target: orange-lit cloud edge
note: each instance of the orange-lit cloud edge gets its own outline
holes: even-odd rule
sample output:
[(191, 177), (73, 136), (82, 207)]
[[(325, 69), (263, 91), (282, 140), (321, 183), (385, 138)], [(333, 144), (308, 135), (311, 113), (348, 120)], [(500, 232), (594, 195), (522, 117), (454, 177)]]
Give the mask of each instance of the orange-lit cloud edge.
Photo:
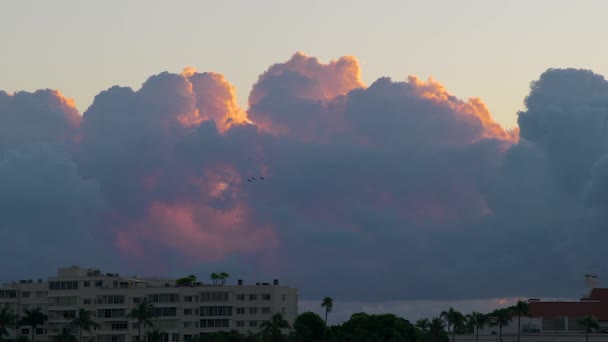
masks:
[[(210, 200), (230, 196), (234, 205), (226, 209), (218, 209), (208, 204), (189, 200), (173, 201), (152, 200), (148, 210), (147, 218), (142, 221), (128, 222), (118, 229), (114, 242), (119, 251), (130, 258), (144, 259), (149, 257), (142, 242), (154, 240), (163, 247), (179, 251), (191, 261), (216, 261), (235, 253), (254, 254), (258, 251), (279, 248), (280, 240), (274, 226), (266, 225), (253, 227), (250, 217), (253, 208), (242, 198), (245, 192), (242, 188), (245, 178), (231, 164), (223, 163), (206, 170), (190, 170), (187, 182), (198, 189)], [(190, 132), (205, 122), (213, 120), (221, 134), (226, 135), (233, 128), (246, 125), (254, 125), (260, 133), (279, 136), (292, 134), (306, 142), (324, 143), (325, 139), (306, 132), (300, 135), (291, 127), (275, 122), (263, 113), (255, 113), (256, 119), (250, 118), (250, 109), (261, 101), (264, 96), (264, 89), (254, 88), (249, 97), (249, 107), (246, 111), (238, 105), (236, 89), (220, 74), (210, 72), (198, 73), (193, 67), (186, 67), (180, 75), (186, 84), (185, 95), (192, 103), (187, 110), (178, 112), (172, 119)], [(297, 96), (320, 104), (320, 115), (313, 117), (313, 126), (336, 111), (344, 97), (354, 90), (368, 88), (361, 79), (361, 71), (357, 57), (347, 56), (325, 63), (298, 51), (288, 61), (271, 66), (257, 82), (288, 72), (295, 73), (314, 80), (313, 85), (301, 89)], [(472, 98), (467, 101), (459, 100), (440, 83), (432, 78), (425, 81), (410, 75), (407, 81), (415, 90), (415, 94), (421, 99), (432, 102), (437, 106), (450, 109), (463, 121), (472, 121), (481, 123), (483, 130), (480, 135), (471, 139), (469, 144), (484, 139), (496, 139), (503, 142), (504, 149), (518, 141), (519, 135), (517, 130), (507, 130), (494, 121), (488, 108), (480, 98)], [(454, 219), (456, 213), (445, 204), (431, 199), (405, 203), (404, 214), (418, 220), (431, 220)], [(76, 109), (74, 100), (66, 97), (58, 91), (54, 91), (52, 105), (67, 115), (70, 122), (75, 126), (81, 125), (82, 117)], [(485, 200), (473, 190), (472, 196), (478, 204), (481, 216), (489, 214)], [(337, 132), (348, 128), (341, 117), (330, 123)], [(141, 175), (146, 187), (154, 187), (156, 183), (154, 175)], [(76, 141), (83, 139), (79, 134)], [(268, 166), (261, 165), (262, 170)]]

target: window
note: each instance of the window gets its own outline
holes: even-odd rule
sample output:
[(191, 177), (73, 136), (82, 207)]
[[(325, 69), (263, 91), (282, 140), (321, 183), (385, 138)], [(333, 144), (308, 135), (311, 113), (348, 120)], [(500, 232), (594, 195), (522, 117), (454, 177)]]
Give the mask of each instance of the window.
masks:
[(200, 308), (200, 316), (232, 316), (232, 307), (230, 306), (204, 306)]
[(62, 296), (60, 297), (48, 297), (48, 305), (52, 307), (53, 306), (77, 306), (78, 304), (78, 297), (74, 296)]
[(29, 298), (30, 296), (30, 292), (22, 292), (21, 294), (23, 298)]
[(137, 297), (134, 297), (132, 300), (134, 304), (139, 304), (141, 302), (141, 298)]
[(177, 333), (173, 333), (171, 338), (172, 342), (178, 342), (180, 341), (179, 336), (181, 336)]
[(227, 319), (208, 319), (206, 320), (201, 320), (200, 323), (200, 327), (203, 328), (220, 328), (225, 327), (225, 328), (229, 327), (229, 320)]
[(269, 294), (263, 294), (262, 296), (262, 300), (267, 300), (267, 301), (271, 299), (271, 295)]
[(184, 315), (192, 315), (192, 309), (184, 309)]
[(103, 283), (103, 281), (99, 280), (101, 281), (95, 281), (95, 287), (102, 287)]
[(98, 309), (97, 312), (97, 317), (103, 318), (124, 317), (126, 316), (125, 309)]
[(284, 293), (282, 296), (282, 300), (285, 301), (286, 301), (286, 296)]
[(245, 326), (245, 322), (243, 321), (236, 321), (236, 326), (239, 327), (243, 327)]
[(286, 309), (285, 311), (285, 307), (282, 307), (282, 315), (285, 315)]
[(150, 294), (152, 295), (148, 295), (148, 300), (153, 303), (169, 303), (178, 302), (179, 298), (178, 294)]
[(37, 328), (36, 330), (36, 334), (40, 335), (44, 334), (44, 328)]
[(246, 308), (240, 307), (236, 309), (236, 314), (245, 314), (245, 309)]
[(158, 329), (166, 331), (167, 330), (172, 330), (177, 329), (177, 325), (178, 321), (176, 320), (156, 320), (154, 324), (154, 326)]
[(112, 328), (110, 329), (117, 331), (121, 331), (128, 330), (128, 323), (126, 322), (114, 322), (116, 323), (112, 323)]
[(91, 303), (91, 299), (84, 299), (83, 302), (84, 305), (90, 305)]
[(37, 291), (36, 294), (37, 297), (45, 297), (47, 295), (46, 291)]
[(162, 317), (171, 316), (175, 316), (177, 315), (175, 307), (171, 307), (169, 308), (155, 308), (154, 310), (155, 316)]
[(17, 293), (16, 290), (0, 290), (0, 298), (16, 298)]
[(108, 296), (98, 296), (97, 301), (96, 299), (96, 304), (124, 304), (125, 302), (125, 296), (115, 295), (110, 295)]
[(253, 294), (250, 294), (249, 296), (249, 300), (257, 300), (257, 295)]
[(249, 326), (252, 327), (257, 327), (258, 324), (257, 323), (259, 322), (255, 321), (249, 321)]
[(184, 296), (184, 301), (187, 302), (191, 302), (193, 301), (193, 297), (191, 296)]
[(184, 336), (184, 341), (188, 342), (189, 341), (192, 339), (192, 335), (184, 335), (183, 338)]
[(185, 328), (192, 328), (193, 326), (193, 322), (183, 322), (184, 329)]
[(49, 289), (52, 290), (69, 290), (78, 289), (78, 281), (52, 281), (50, 282), (49, 283)]
[(249, 313), (251, 314), (255, 314), (257, 313), (257, 309), (258, 308), (253, 307), (249, 308)]
[(237, 300), (241, 301), (245, 300), (245, 295), (243, 294), (237, 294), (236, 297)]
[(207, 302), (212, 301), (229, 301), (229, 293), (226, 291), (215, 291), (213, 292), (202, 292), (201, 295), (201, 301)]
[(270, 313), (270, 307), (264, 307), (262, 308), (261, 309), (261, 310), (263, 314), (267, 314)]
[(29, 335), (29, 329), (25, 328), (23, 329), (21, 329), (21, 333), (24, 335)]
[(83, 286), (86, 287), (90, 287), (90, 281), (84, 281)]

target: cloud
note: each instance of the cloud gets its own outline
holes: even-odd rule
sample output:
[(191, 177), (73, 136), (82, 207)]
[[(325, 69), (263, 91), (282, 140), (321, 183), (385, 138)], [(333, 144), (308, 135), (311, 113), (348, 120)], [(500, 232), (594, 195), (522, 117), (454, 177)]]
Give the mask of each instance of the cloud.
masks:
[(76, 130), (81, 122), (81, 117), (74, 105), (74, 101), (63, 96), (59, 91), (47, 89), (37, 91), (33, 93), (25, 92), (17, 92), (11, 95), (0, 90), (0, 151), (14, 146), (39, 142), (64, 142), (77, 137)]
[[(135, 272), (173, 274), (227, 270), (235, 277), (281, 278), (282, 283), (299, 287), (302, 298), (319, 298), (328, 294), (343, 302), (388, 302), (428, 299), (451, 301), (477, 298), (571, 296), (580, 289), (580, 275), (590, 272), (604, 275), (602, 242), (606, 237), (606, 134), (608, 94), (604, 78), (589, 71), (550, 69), (532, 84), (525, 111), (519, 113), (519, 129), (505, 129), (495, 122), (481, 99), (459, 99), (435, 79), (424, 81), (412, 76), (401, 82), (382, 77), (368, 86), (361, 81), (359, 65), (353, 56), (324, 63), (298, 52), (286, 62), (275, 64), (262, 74), (249, 95), (249, 109), (239, 108), (234, 87), (221, 75), (187, 68), (180, 74), (165, 72), (149, 77), (138, 90), (116, 86), (101, 92), (81, 117), (58, 92), (44, 91), (18, 105), (17, 95), (0, 95), (2, 132), (25, 132), (2, 135), (4, 169), (0, 179), (10, 185), (18, 180), (33, 189), (49, 185), (51, 193), (65, 191), (65, 202), (41, 198), (37, 206), (68, 214), (53, 217), (57, 227), (66, 227), (93, 247), (111, 248), (125, 263), (122, 268)], [(24, 222), (20, 238), (34, 246), (41, 243), (34, 233), (45, 228), (39, 224)], [(28, 196), (16, 197), (14, 213), (24, 212), (30, 206)], [(54, 184), (40, 184), (41, 172), (51, 172)], [(47, 264), (68, 262), (59, 258), (48, 258)]]

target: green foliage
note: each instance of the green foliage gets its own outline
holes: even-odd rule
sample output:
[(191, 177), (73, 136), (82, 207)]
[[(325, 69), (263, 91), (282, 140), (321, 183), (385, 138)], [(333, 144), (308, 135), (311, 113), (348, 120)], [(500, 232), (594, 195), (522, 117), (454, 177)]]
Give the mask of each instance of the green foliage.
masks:
[(591, 316), (585, 316), (578, 321), (578, 324), (585, 328), (585, 333), (590, 333), (597, 329), (599, 329), (599, 324), (596, 318)]
[(325, 323), (321, 317), (317, 314), (313, 312), (304, 312), (297, 317), (294, 323), (295, 337), (303, 341), (311, 341), (320, 340), (323, 336), (323, 332), (325, 327)]
[(4, 306), (0, 311), (0, 340), (3, 336), (8, 335), (8, 328), (12, 328), (16, 327), (17, 317), (11, 309), (6, 306)]
[(41, 308), (36, 308), (31, 310), (26, 309), (24, 310), (25, 314), (24, 317), (20, 320), (19, 324), (21, 325), (32, 326), (32, 341), (35, 342), (35, 336), (37, 327), (44, 324), (48, 317), (43, 313), (42, 314)]
[(16, 337), (15, 342), (31, 342), (31, 341), (28, 336), (21, 335)]
[(225, 272), (221, 272), (218, 276), (219, 276), (219, 280), (220, 280), (222, 285), (225, 285), (226, 279), (230, 277), (230, 275), (229, 274)]
[(58, 342), (77, 342), (78, 340), (76, 336), (74, 334), (70, 326), (65, 326), (58, 332), (57, 341)]
[(100, 325), (92, 319), (91, 312), (83, 308), (79, 308), (77, 317), (70, 322), (70, 328), (74, 328), (79, 330), (79, 340), (82, 340), (82, 332), (87, 331), (90, 335), (92, 329), (100, 327)]
[(267, 337), (271, 337), (273, 342), (280, 342), (282, 338), (282, 330), (290, 328), (289, 324), (283, 317), (280, 313), (275, 313), (272, 317), (270, 321), (266, 321), (262, 323), (260, 327), (262, 331), (263, 336)]
[(130, 311), (128, 315), (128, 318), (137, 320), (139, 325), (138, 330), (138, 341), (141, 341), (142, 331), (142, 326), (144, 323), (151, 326), (153, 325), (150, 319), (155, 316), (154, 311), (154, 306), (150, 303), (145, 298), (141, 303)]
[(155, 328), (154, 328), (146, 334), (147, 336), (147, 341), (150, 342), (160, 342), (164, 340), (164, 337), (166, 337), (167, 333), (159, 329)]
[(194, 275), (192, 274), (188, 276), (180, 278), (176, 280), (176, 284), (179, 286), (188, 286), (193, 284), (197, 279), (198, 278)]
[(343, 323), (339, 331), (333, 332), (332, 330), (331, 340), (338, 341), (374, 341), (407, 342), (416, 342), (418, 339), (418, 330), (406, 320), (393, 314), (378, 314), (354, 313), (347, 322)]

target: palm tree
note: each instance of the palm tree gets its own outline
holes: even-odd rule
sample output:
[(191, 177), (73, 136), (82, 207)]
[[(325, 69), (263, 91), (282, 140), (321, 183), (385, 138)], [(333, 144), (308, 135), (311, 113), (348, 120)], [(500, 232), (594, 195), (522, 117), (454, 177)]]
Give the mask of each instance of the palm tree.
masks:
[(423, 334), (426, 334), (428, 331), (430, 326), (430, 322), (428, 319), (424, 318), (425, 319), (420, 319), (416, 321), (415, 326), (420, 329)]
[(599, 329), (599, 325), (597, 319), (594, 317), (590, 316), (586, 316), (584, 317), (578, 321), (579, 324), (585, 328), (586, 335), (585, 340), (587, 342), (589, 333), (596, 329)]
[(265, 334), (272, 336), (273, 342), (277, 342), (281, 341), (282, 329), (286, 329), (290, 327), (288, 322), (284, 319), (280, 313), (275, 313), (272, 317), (270, 321), (266, 321), (261, 324), (261, 328)]
[(35, 338), (36, 332), (37, 327), (44, 324), (47, 318), (47, 317), (41, 310), (39, 307), (32, 310), (24, 309), (25, 315), (20, 321), (21, 325), (31, 326), (32, 330), (32, 342), (35, 342)]
[(132, 309), (128, 315), (128, 318), (135, 319), (138, 321), (138, 341), (141, 342), (141, 338), (142, 324), (145, 323), (152, 326), (151, 318), (155, 316), (154, 310), (154, 306), (150, 303), (145, 298), (138, 306)]
[(451, 306), (448, 311), (441, 312), (440, 317), (446, 320), (447, 325), (448, 329), (448, 332), (450, 332), (450, 328), (451, 326), (452, 338), (452, 342), (454, 342), (455, 338), (455, 332), (456, 328), (462, 325), (464, 320), (463, 314), (456, 310)]
[(229, 278), (230, 275), (229, 274), (225, 272), (221, 272), (218, 276), (221, 281), (221, 285), (225, 285), (226, 279)]
[(499, 341), (503, 342), (502, 341), (502, 328), (507, 325), (509, 324), (512, 319), (512, 315), (510, 309), (508, 308), (502, 308), (504, 309), (500, 309), (496, 310), (491, 314), (492, 320), (490, 324), (493, 326), (498, 326), (499, 328)]
[(437, 317), (435, 317), (431, 319), (429, 326), (429, 333), (430, 341), (433, 342), (437, 342), (442, 341), (442, 337), (445, 336), (445, 330), (444, 332), (445, 326), (444, 322), (441, 318)]
[(6, 306), (4, 306), (0, 311), (0, 341), (4, 335), (8, 335), (8, 331), (7, 328), (12, 328), (16, 326), (17, 317), (13, 312), (11, 309)]
[(70, 326), (64, 326), (60, 332), (59, 333), (57, 337), (58, 342), (76, 342), (78, 341), (75, 335), (74, 335)]
[(484, 327), (488, 322), (488, 316), (482, 313), (478, 312), (473, 312), (467, 316), (470, 322), (474, 325), (476, 336), (476, 341), (478, 341), (479, 334), (479, 330), (484, 328)]
[(520, 341), (521, 325), (521, 316), (529, 316), (529, 307), (528, 303), (524, 301), (518, 300), (517, 304), (515, 306), (511, 307), (511, 313), (517, 315), (518, 319), (518, 325), (517, 340), (518, 342)]
[(326, 341), (327, 322), (328, 314), (328, 313), (332, 311), (333, 307), (333, 300), (331, 297), (327, 296), (323, 298), (323, 300), (321, 306), (325, 308), (325, 327), (324, 331), (323, 340)]
[(91, 334), (91, 328), (99, 328), (100, 325), (92, 319), (91, 315), (91, 311), (89, 311), (83, 308), (79, 308), (77, 317), (70, 322), (70, 327), (79, 329), (79, 341), (82, 342), (82, 336), (83, 330)]
[(213, 281), (213, 284), (216, 285), (217, 285), (217, 282), (219, 278), (220, 278), (218, 273), (212, 273), (211, 276), (210, 276)]

